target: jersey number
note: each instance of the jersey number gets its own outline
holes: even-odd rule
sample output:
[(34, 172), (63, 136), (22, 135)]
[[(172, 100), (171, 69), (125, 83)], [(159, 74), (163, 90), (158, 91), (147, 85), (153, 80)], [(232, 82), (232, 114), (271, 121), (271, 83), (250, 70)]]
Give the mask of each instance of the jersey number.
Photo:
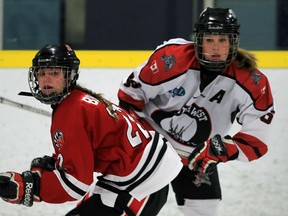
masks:
[[(141, 144), (142, 142), (141, 138), (139, 134), (139, 130), (134, 133), (133, 132), (132, 122), (134, 122), (147, 140), (148, 139), (150, 138), (150, 135), (147, 130), (146, 130), (129, 115), (125, 116), (126, 115), (122, 114), (127, 123), (128, 127), (126, 134), (130, 143), (132, 147), (135, 147)], [(91, 96), (87, 95), (82, 99), (82, 100), (88, 103), (96, 105), (99, 103), (98, 100)], [(120, 112), (122, 112), (122, 110), (118, 107), (114, 105), (112, 105), (114, 110)], [(113, 116), (110, 110), (108, 109), (106, 109), (109, 114), (109, 115)]]
[(144, 129), (139, 123), (135, 122), (135, 120), (129, 115), (125, 116), (124, 114), (123, 116), (127, 123), (128, 127), (127, 131), (126, 133), (129, 141), (132, 147), (135, 147), (141, 144), (142, 142), (141, 138), (139, 134), (139, 131), (136, 131), (133, 135), (133, 129), (131, 121), (132, 122), (136, 123), (136, 124), (138, 128), (142, 133), (145, 137), (147, 140), (150, 136), (147, 130)]
[(123, 85), (126, 87), (139, 88), (141, 87), (141, 84), (136, 82), (136, 81), (133, 80), (134, 76), (134, 72), (133, 74), (132, 72), (126, 81)]

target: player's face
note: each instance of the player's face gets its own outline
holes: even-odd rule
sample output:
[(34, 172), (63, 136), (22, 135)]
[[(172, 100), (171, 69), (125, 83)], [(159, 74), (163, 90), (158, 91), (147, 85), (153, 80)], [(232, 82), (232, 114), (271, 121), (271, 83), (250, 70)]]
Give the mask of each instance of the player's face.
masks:
[(48, 94), (57, 93), (61, 93), (63, 90), (65, 86), (66, 81), (64, 77), (64, 73), (63, 69), (55, 67), (56, 68), (40, 68), (37, 73), (37, 77), (39, 85), (39, 87), (43, 94), (50, 95)]
[(227, 58), (229, 54), (230, 47), (229, 36), (224, 34), (215, 35), (209, 34), (204, 34), (203, 37), (203, 53), (206, 60), (213, 61), (225, 61)]

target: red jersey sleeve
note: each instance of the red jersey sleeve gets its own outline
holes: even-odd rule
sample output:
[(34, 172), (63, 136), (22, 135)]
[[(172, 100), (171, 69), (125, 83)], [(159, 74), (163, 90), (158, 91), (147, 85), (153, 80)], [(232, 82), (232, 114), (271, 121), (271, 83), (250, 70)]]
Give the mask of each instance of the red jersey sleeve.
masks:
[(142, 156), (145, 147), (151, 139), (150, 133), (144, 130), (141, 125), (129, 116), (126, 112), (115, 106), (119, 117), (116, 119), (111, 116), (105, 105), (87, 94), (78, 90), (74, 90), (66, 99), (61, 102), (54, 112), (51, 129), (51, 136), (55, 150), (56, 162), (56, 170), (52, 172), (46, 172), (42, 175), (41, 182), (40, 197), (45, 201), (51, 203), (59, 203), (79, 199), (86, 193), (93, 181), (93, 176), (94, 172), (113, 175), (114, 176), (127, 176), (136, 168)]

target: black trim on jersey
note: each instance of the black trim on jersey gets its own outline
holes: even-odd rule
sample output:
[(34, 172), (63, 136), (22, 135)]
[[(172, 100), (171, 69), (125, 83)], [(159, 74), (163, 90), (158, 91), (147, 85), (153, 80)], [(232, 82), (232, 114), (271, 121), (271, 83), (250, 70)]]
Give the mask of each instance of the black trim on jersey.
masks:
[[(139, 180), (131, 182), (130, 186), (129, 186), (124, 190), (129, 192), (131, 191), (142, 183), (146, 180), (151, 176), (151, 173), (153, 173), (157, 167), (159, 163), (163, 157), (168, 147), (167, 148), (166, 140), (163, 139), (163, 143), (164, 141), (165, 145), (163, 145), (157, 158), (152, 168), (142, 177)], [(102, 181), (103, 178), (97, 178), (100, 180), (95, 184), (105, 189), (117, 194), (120, 194), (121, 190), (114, 187)], [(111, 182), (120, 186), (122, 185), (117, 182), (109, 181), (104, 179), (104, 181), (109, 182)], [(130, 182), (132, 179), (128, 181)], [(123, 183), (125, 182), (120, 182)]]
[(140, 179), (139, 180), (132, 184), (125, 190), (130, 191), (131, 191), (139, 185), (143, 183), (144, 181), (148, 179), (155, 170), (162, 159), (167, 149), (168, 148), (166, 144), (164, 145), (163, 145), (157, 158), (152, 168)]
[[(151, 86), (157, 86), (163, 84), (161, 83), (165, 83), (167, 82), (175, 79), (187, 73), (189, 68), (188, 69), (174, 76), (172, 76), (166, 79), (153, 84), (145, 82), (145, 81), (141, 79), (141, 75), (140, 77), (139, 75), (139, 80), (144, 83)], [(140, 74), (144, 68), (148, 63), (141, 69), (141, 70), (139, 74), (140, 75)]]
[[(99, 176), (98, 179), (100, 181), (106, 182), (108, 183), (109, 182), (119, 186), (129, 186), (127, 190), (132, 190), (148, 178), (155, 169), (157, 168), (158, 164), (161, 160), (167, 149), (167, 145), (165, 143), (161, 149), (154, 164), (150, 170), (142, 177), (139, 179), (138, 179), (143, 173), (147, 167), (150, 163), (152, 158), (153, 158), (155, 151), (158, 145), (159, 139), (159, 133), (156, 132), (154, 137), (152, 145), (148, 156), (147, 159), (144, 164), (140, 170), (134, 177), (129, 180), (122, 182), (118, 182), (110, 180), (105, 179), (105, 176)], [(131, 189), (129, 189), (130, 188), (131, 186)]]
[(169, 112), (161, 110), (155, 110), (151, 115), (151, 117), (154, 121), (156, 123), (160, 126), (162, 125), (160, 124), (162, 120), (167, 118), (171, 118), (178, 113), (174, 111), (169, 111)]
[(147, 159), (144, 164), (140, 170), (132, 179), (122, 182), (117, 182), (110, 180), (105, 179), (105, 176), (99, 176), (98, 179), (100, 181), (112, 182), (117, 185), (120, 186), (122, 186), (129, 185), (138, 179), (141, 174), (142, 174), (149, 164), (151, 160), (152, 159), (158, 144), (159, 137), (159, 133), (156, 132), (154, 137), (152, 145), (148, 156)]
[[(99, 182), (99, 181), (95, 184), (97, 185), (102, 188), (103, 188), (116, 194), (118, 194), (115, 205), (116, 207), (117, 203), (128, 216), (135, 216), (135, 215), (128, 206), (128, 204), (132, 196), (126, 191), (123, 192), (123, 191), (112, 186), (104, 183), (105, 182)], [(99, 194), (101, 198), (101, 194)], [(97, 194), (97, 192), (96, 193), (93, 194)]]
[(231, 123), (232, 124), (233, 124), (237, 115), (240, 111), (240, 110), (237, 106), (236, 110), (231, 112), (231, 121), (230, 119)]
[(59, 169), (59, 167), (57, 170), (60, 174), (61, 178), (66, 185), (72, 190), (82, 196), (84, 196), (86, 193), (86, 191), (84, 191), (73, 184), (66, 178), (65, 173), (63, 169)]
[(130, 109), (131, 106), (135, 111), (137, 111), (141, 112), (142, 110), (138, 108), (138, 107), (134, 105), (119, 98), (117, 99), (119, 99), (119, 103), (118, 104), (120, 107), (124, 109), (129, 113)]
[(257, 156), (259, 158), (263, 156), (259, 151), (259, 148), (251, 146), (252, 145), (248, 145), (250, 144), (245, 141), (245, 140), (238, 138), (233, 138), (234, 140), (244, 145), (246, 145), (252, 148), (254, 152)]
[(105, 183), (106, 182), (101, 181), (97, 181), (96, 184), (97, 185), (100, 187), (112, 192), (116, 194), (120, 194), (121, 190)]

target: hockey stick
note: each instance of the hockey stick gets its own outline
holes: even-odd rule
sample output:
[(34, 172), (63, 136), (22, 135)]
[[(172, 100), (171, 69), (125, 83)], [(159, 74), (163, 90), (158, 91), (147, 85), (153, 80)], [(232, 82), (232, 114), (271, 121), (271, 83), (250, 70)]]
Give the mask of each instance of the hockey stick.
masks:
[(51, 112), (38, 108), (34, 107), (14, 101), (0, 96), (0, 103), (12, 106), (26, 110), (32, 112), (40, 114), (46, 116), (51, 117)]
[(31, 92), (26, 92), (22, 91), (18, 93), (18, 95), (25, 96), (33, 96)]

